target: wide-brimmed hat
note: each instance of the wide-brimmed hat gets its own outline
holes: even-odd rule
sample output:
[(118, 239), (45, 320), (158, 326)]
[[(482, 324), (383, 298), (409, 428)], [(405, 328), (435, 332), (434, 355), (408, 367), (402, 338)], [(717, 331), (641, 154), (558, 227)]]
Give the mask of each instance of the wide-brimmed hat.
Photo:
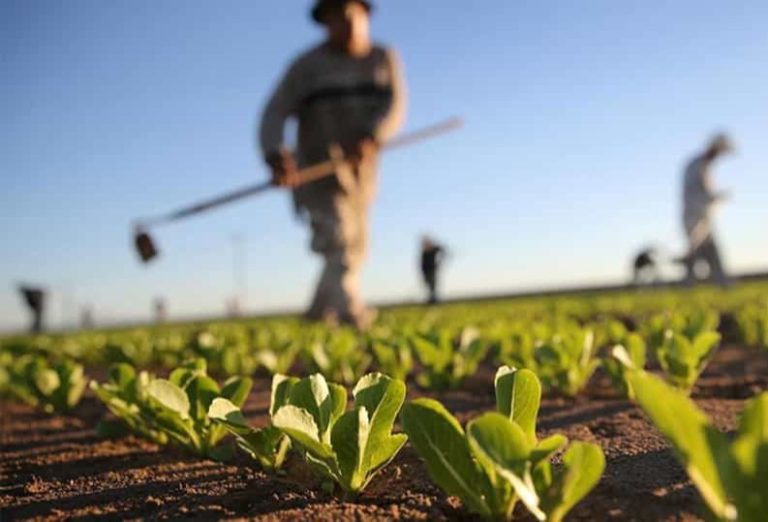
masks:
[(326, 9), (334, 7), (341, 7), (350, 2), (357, 2), (364, 6), (370, 13), (373, 9), (373, 6), (371, 2), (367, 0), (317, 0), (311, 11), (311, 15), (314, 21), (318, 23), (322, 23), (322, 14)]

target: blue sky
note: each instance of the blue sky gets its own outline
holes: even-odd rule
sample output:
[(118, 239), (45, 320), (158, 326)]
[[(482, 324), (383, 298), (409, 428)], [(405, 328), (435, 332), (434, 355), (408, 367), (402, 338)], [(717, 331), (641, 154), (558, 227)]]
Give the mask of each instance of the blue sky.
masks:
[[(721, 212), (717, 227), (729, 269), (744, 270), (767, 268), (768, 169), (768, 4), (763, 0), (728, 2), (703, 0), (657, 1), (488, 1), (382, 0), (374, 21), (375, 38), (398, 48), (405, 64), (410, 90), (409, 129), (455, 114), (467, 119), (462, 132), (384, 158), (379, 198), (373, 214), (371, 259), (364, 275), (365, 294), (378, 301), (420, 296), (415, 260), (418, 236), (426, 230), (446, 242), (454, 253), (445, 271), (445, 292), (455, 295), (623, 279), (632, 251), (649, 242), (675, 252), (682, 249), (679, 188), (682, 165), (717, 129), (733, 134), (740, 152), (717, 167), (717, 184), (732, 191), (734, 200)], [(50, 317), (54, 326), (75, 321), (80, 304), (93, 305), (97, 322), (148, 318), (153, 297), (165, 295), (173, 316), (221, 313), (232, 290), (232, 236), (244, 236), (248, 259), (248, 309), (253, 311), (304, 306), (319, 270), (319, 261), (307, 252), (307, 231), (292, 219), (287, 195), (274, 193), (156, 232), (165, 255), (152, 267), (140, 266), (130, 248), (129, 224), (135, 217), (154, 213), (266, 177), (253, 143), (255, 122), (267, 95), (291, 58), (322, 36), (307, 16), (308, 0), (259, 1), (149, 0), (1, 0), (0, 5), (0, 174), (0, 328), (22, 327), (26, 320), (13, 284), (22, 280), (48, 285), (54, 292)]]

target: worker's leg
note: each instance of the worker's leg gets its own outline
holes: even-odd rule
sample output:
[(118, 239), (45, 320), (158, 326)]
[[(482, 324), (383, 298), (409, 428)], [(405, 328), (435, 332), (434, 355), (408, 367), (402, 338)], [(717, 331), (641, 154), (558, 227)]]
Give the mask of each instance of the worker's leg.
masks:
[(325, 257), (324, 265), (317, 283), (314, 295), (309, 308), (305, 314), (306, 319), (317, 321), (329, 319), (333, 311), (331, 305), (335, 277), (334, 274), (338, 269)]
[(339, 269), (337, 265), (335, 252), (338, 251), (337, 242), (335, 237), (338, 226), (338, 217), (335, 212), (332, 193), (318, 193), (307, 199), (306, 207), (310, 221), (312, 234), (311, 243), (311, 249), (322, 256), (324, 260), (324, 265), (317, 283), (315, 292), (310, 306), (305, 315), (309, 320), (323, 320), (327, 318), (328, 314), (333, 312), (332, 307), (334, 288), (337, 284)]
[(703, 243), (700, 249), (702, 257), (705, 259), (709, 267), (710, 274), (709, 275), (711, 280), (715, 283), (724, 287), (729, 285), (729, 280), (725, 273), (718, 248), (712, 235), (710, 235)]
[(364, 328), (369, 320), (368, 312), (360, 294), (360, 279), (364, 262), (367, 254), (367, 246), (368, 206), (365, 200), (357, 194), (351, 196), (343, 193), (336, 198), (336, 206), (339, 223), (340, 248), (338, 254), (338, 265), (341, 269), (336, 300), (340, 321)]
[(695, 265), (698, 258), (698, 249), (690, 252), (682, 259), (686, 271), (685, 282), (688, 285), (692, 285), (696, 283)]
[(33, 323), (31, 329), (33, 333), (42, 333), (42, 310), (36, 309), (32, 311), (33, 317)]
[(312, 249), (324, 256), (325, 264), (311, 306), (306, 315), (311, 319), (323, 319), (333, 315), (343, 322), (358, 323), (366, 312), (364, 304), (359, 295), (359, 278), (366, 251), (367, 206), (358, 199), (349, 197), (346, 193), (338, 192), (326, 198), (315, 198), (308, 206), (313, 232)]
[(436, 287), (437, 283), (436, 278), (436, 271), (424, 271), (424, 277), (428, 292), (428, 304), (433, 304), (437, 302), (437, 291)]

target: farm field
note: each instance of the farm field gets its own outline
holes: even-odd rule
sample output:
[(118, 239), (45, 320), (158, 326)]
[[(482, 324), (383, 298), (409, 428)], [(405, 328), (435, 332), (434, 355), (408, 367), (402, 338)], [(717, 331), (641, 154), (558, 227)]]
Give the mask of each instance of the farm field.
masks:
[[(734, 436), (747, 401), (768, 390), (768, 353), (766, 338), (768, 284), (754, 282), (724, 293), (712, 289), (614, 293), (450, 305), (431, 309), (411, 308), (385, 311), (375, 329), (365, 335), (301, 325), (291, 318), (167, 326), (126, 331), (90, 332), (44, 338), (10, 338), (2, 341), (4, 397), (0, 405), (0, 514), (3, 520), (93, 518), (250, 518), (268, 520), (481, 520), (465, 502), (436, 485), (410, 429), (411, 439), (360, 493), (334, 486), (308, 462), (292, 436), (293, 448), (278, 471), (267, 471), (226, 437), (219, 446), (235, 450), (221, 463), (210, 447), (194, 452), (178, 443), (156, 444), (134, 433), (105, 433), (103, 420), (114, 421), (92, 384), (79, 400), (56, 402), (49, 396), (23, 399), (12, 387), (20, 386), (18, 360), (37, 358), (53, 365), (62, 360), (86, 368), (82, 381), (108, 382), (114, 363), (146, 369), (159, 378), (191, 358), (205, 359), (208, 372), (221, 383), (230, 375), (251, 375), (253, 382), (239, 409), (250, 426), (281, 425), (273, 409), (272, 374), (306, 375), (316, 372), (351, 389), (361, 376), (374, 370), (403, 379), (407, 386), (406, 406), (419, 398), (436, 398), (463, 425), (499, 407), (493, 379), (502, 365), (531, 369), (544, 389), (534, 435), (541, 439), (560, 433), (570, 440), (596, 444), (605, 456), (605, 469), (596, 486), (567, 513), (566, 520), (703, 520), (709, 509), (653, 417), (644, 411), (636, 380), (617, 381), (616, 345), (626, 346), (634, 359), (642, 340), (643, 365), (625, 373), (660, 375), (682, 397), (688, 394), (718, 431)], [(671, 363), (673, 354), (688, 353), (697, 343), (705, 347), (687, 373)], [(518, 501), (511, 515), (520, 520), (536, 520), (525, 502)], [(628, 382), (635, 382), (636, 397), (626, 397)], [(561, 453), (552, 460), (555, 471), (564, 466)], [(395, 423), (394, 433), (403, 433), (402, 413)], [(753, 520), (743, 509), (739, 519)]]

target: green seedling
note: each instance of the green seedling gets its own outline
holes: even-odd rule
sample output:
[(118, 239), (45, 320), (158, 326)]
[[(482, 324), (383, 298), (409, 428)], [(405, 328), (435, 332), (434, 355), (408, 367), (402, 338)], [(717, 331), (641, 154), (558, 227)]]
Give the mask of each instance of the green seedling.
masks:
[(343, 386), (327, 383), (324, 377), (318, 374), (300, 380), (291, 387), (286, 403), (274, 412), (272, 423), (290, 438), (294, 447), (298, 449), (312, 468), (322, 476), (340, 487), (344, 493), (354, 495), (360, 493), (377, 473), (393, 460), (408, 439), (404, 434), (392, 434), (393, 425), (405, 398), (406, 388), (404, 383), (381, 374), (374, 373), (362, 377), (353, 390), (354, 408), (346, 413), (347, 393)]
[(562, 466), (554, 468), (550, 458), (569, 443), (563, 435), (554, 435), (541, 441), (537, 440), (535, 430), (541, 395), (541, 384), (531, 371), (501, 367), (495, 379), (497, 412), (487, 413), (468, 423), (465, 432), (457, 420), (437, 401), (430, 399), (418, 399), (404, 406), (402, 417), (403, 426), (416, 450), (425, 461), (431, 479), (448, 494), (458, 496), (469, 510), (487, 519), (511, 520), (517, 502), (521, 500), (530, 513), (539, 520), (559, 521), (596, 485), (604, 470), (605, 460), (601, 449), (595, 445), (577, 442), (570, 445), (563, 455)]

